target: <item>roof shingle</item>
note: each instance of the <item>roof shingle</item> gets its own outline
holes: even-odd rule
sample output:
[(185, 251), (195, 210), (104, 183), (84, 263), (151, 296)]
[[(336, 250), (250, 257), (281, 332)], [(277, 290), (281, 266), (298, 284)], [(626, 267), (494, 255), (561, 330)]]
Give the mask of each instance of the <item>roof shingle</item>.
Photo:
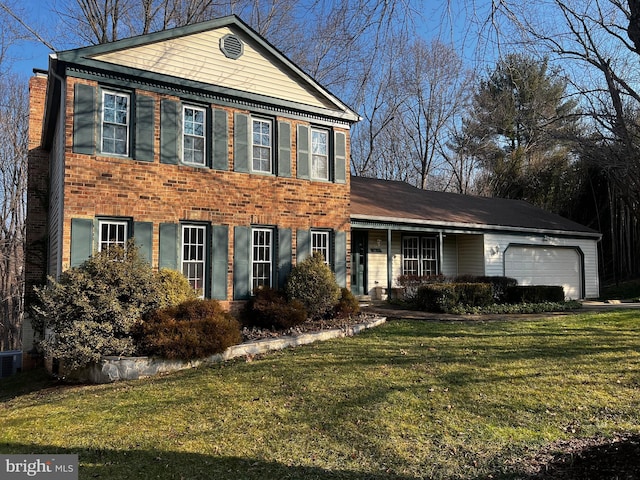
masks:
[(445, 226), (454, 224), (478, 227), (489, 226), (493, 229), (505, 227), (510, 230), (517, 229), (547, 232), (562, 232), (592, 236), (600, 235), (594, 230), (555, 214), (548, 212), (525, 201), (467, 195), (418, 189), (404, 182), (351, 176), (351, 214), (353, 219), (382, 220), (387, 222), (432, 224)]

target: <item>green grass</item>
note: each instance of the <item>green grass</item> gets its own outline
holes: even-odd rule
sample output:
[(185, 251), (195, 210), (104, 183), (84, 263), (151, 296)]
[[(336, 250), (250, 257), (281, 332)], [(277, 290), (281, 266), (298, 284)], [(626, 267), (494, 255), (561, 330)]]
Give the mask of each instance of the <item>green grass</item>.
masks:
[(81, 479), (318, 479), (377, 480), (434, 478), (438, 479), (523, 478), (526, 461), (545, 445), (560, 439), (640, 431), (640, 311), (623, 312), (573, 315), (528, 321), (452, 322), (394, 321), (357, 336), (269, 354), (251, 362), (237, 361), (152, 379), (99, 386), (60, 386), (52, 389), (42, 378), (31, 391), (16, 380), (0, 382), (0, 453), (79, 453)]

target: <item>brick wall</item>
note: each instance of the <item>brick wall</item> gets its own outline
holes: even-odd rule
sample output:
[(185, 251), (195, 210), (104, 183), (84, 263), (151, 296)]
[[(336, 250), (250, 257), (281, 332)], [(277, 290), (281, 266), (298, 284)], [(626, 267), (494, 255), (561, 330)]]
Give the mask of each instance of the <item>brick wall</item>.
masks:
[[(104, 216), (131, 217), (136, 221), (153, 222), (153, 265), (158, 266), (159, 224), (165, 222), (202, 221), (229, 226), (229, 272), (232, 272), (233, 226), (267, 225), (291, 229), (295, 246), (297, 229), (324, 228), (347, 232), (348, 239), (350, 207), (348, 175), (346, 184), (339, 184), (296, 179), (295, 159), (296, 155), (295, 140), (297, 121), (287, 118), (281, 118), (291, 123), (292, 141), (292, 178), (233, 172), (233, 109), (228, 108), (229, 172), (196, 167), (161, 164), (159, 159), (160, 145), (160, 100), (167, 97), (155, 94), (155, 133), (154, 146), (155, 158), (153, 162), (141, 162), (123, 158), (76, 154), (72, 152), (73, 101), (74, 83), (88, 81), (68, 78), (66, 90), (67, 94), (64, 196), (64, 217), (62, 261), (63, 269), (68, 268), (70, 261), (70, 218)], [(228, 297), (232, 299), (232, 276), (229, 274)]]
[(48, 154), (40, 148), (46, 94), (47, 78), (43, 76), (36, 76), (31, 78), (29, 83), (30, 101), (28, 171), (25, 265), (26, 299), (28, 304), (34, 285), (42, 284), (46, 277), (47, 221), (48, 172), (49, 168)]

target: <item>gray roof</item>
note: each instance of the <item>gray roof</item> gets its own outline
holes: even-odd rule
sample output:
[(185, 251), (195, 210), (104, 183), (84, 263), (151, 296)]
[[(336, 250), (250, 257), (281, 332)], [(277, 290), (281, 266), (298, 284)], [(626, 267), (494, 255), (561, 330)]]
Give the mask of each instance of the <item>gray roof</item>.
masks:
[(351, 176), (351, 221), (376, 221), (380, 222), (425, 225), (436, 227), (467, 228), (486, 230), (522, 231), (546, 234), (561, 234), (599, 238), (600, 234), (594, 230), (555, 214), (548, 212), (525, 201), (467, 195), (445, 192), (422, 190), (403, 182)]

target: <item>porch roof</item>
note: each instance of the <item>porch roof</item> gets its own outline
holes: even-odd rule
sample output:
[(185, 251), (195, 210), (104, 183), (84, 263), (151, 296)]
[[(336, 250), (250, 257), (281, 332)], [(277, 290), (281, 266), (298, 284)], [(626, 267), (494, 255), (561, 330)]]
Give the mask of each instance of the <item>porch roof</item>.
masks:
[(378, 222), (422, 225), (434, 227), (468, 228), (480, 230), (498, 230), (584, 236), (600, 238), (600, 234), (592, 229), (537, 207), (525, 201), (467, 195), (418, 189), (404, 182), (351, 176), (351, 215), (352, 221)]

